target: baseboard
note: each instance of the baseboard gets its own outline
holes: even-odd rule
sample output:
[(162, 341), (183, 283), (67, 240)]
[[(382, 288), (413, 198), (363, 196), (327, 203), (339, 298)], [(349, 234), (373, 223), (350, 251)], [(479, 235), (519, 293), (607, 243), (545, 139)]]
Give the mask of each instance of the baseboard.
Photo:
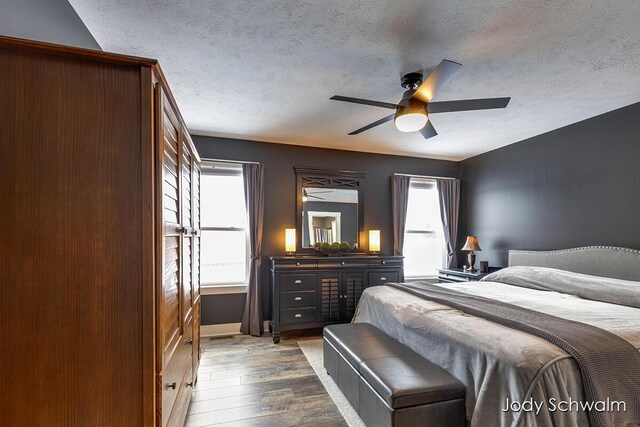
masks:
[[(240, 327), (241, 323), (227, 323), (225, 324), (201, 325), (200, 330), (200, 334), (202, 338), (209, 337), (220, 337), (231, 336), (240, 334)], [(264, 331), (268, 330), (268, 321), (264, 321)]]

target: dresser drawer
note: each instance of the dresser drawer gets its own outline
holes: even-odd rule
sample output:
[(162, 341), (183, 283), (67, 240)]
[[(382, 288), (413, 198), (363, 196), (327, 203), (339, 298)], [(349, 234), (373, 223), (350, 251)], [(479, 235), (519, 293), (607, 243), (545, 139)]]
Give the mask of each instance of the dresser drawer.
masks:
[(375, 272), (369, 272), (368, 275), (369, 279), (368, 284), (370, 286), (382, 285), (389, 282), (399, 282), (399, 271), (377, 271)]
[(286, 324), (301, 323), (316, 322), (317, 320), (316, 308), (296, 308), (292, 309), (280, 309), (280, 324)]
[(472, 278), (454, 274), (446, 273), (442, 273), (442, 272), (438, 274), (438, 279), (446, 283), (449, 282), (468, 282), (472, 280)]
[(318, 268), (362, 268), (367, 267), (367, 259), (356, 259), (342, 260), (338, 258), (318, 260)]
[(280, 306), (283, 308), (308, 307), (316, 307), (316, 290), (311, 291), (283, 292), (280, 293)]
[(315, 290), (317, 283), (317, 274), (284, 274), (280, 276), (280, 290), (283, 291), (310, 290)]
[(402, 258), (392, 258), (390, 259), (369, 259), (368, 262), (369, 267), (395, 267), (400, 268), (403, 266), (403, 262)]
[(273, 262), (273, 268), (276, 270), (287, 270), (294, 269), (292, 270), (309, 269), (316, 269), (318, 264), (317, 260), (301, 259), (292, 258), (290, 259), (279, 259)]

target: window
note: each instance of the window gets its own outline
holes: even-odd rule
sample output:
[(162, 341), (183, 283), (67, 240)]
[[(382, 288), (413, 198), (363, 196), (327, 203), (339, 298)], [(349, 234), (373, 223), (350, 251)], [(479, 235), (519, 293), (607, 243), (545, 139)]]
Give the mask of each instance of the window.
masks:
[(216, 162), (203, 162), (202, 169), (201, 193), (202, 243), (201, 261), (202, 265), (202, 285), (206, 286), (246, 284), (248, 280), (249, 254), (247, 227), (247, 216), (245, 203), (243, 179), (241, 165), (237, 164)]
[(403, 250), (405, 274), (406, 278), (420, 278), (437, 277), (437, 268), (442, 268), (445, 254), (444, 240), (439, 208), (439, 198), (436, 184), (434, 180), (418, 179), (412, 178), (409, 190), (407, 213)]

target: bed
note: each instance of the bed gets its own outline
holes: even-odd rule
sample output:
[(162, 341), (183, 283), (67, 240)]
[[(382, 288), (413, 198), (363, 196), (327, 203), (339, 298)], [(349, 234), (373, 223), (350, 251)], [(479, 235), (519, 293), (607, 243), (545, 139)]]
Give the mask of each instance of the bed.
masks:
[[(578, 365), (568, 353), (545, 340), (413, 295), (389, 286), (367, 288), (360, 300), (353, 322), (371, 323), (450, 373), (466, 385), (466, 422), (472, 426), (529, 426), (536, 427), (559, 426), (589, 426), (586, 412), (578, 410), (550, 411), (549, 405), (584, 401), (584, 390)], [(509, 251), (509, 266), (504, 275), (490, 275), (484, 281), (445, 285), (468, 294), (482, 296), (602, 328), (624, 339), (640, 351), (640, 250), (597, 246), (555, 251)], [(572, 279), (565, 289), (532, 285), (525, 281), (516, 285), (492, 280), (496, 277), (509, 277), (508, 271), (520, 272), (549, 278), (551, 284), (553, 275)], [(547, 408), (527, 407), (528, 403), (547, 403)], [(620, 294), (616, 288), (621, 285), (626, 293)]]

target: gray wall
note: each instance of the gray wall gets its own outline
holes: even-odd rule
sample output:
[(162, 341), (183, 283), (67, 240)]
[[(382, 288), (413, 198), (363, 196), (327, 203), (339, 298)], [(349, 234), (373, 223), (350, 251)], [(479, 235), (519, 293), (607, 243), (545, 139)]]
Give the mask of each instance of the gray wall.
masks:
[[(442, 176), (459, 177), (460, 164), (456, 162), (383, 155), (257, 142), (230, 139), (193, 136), (194, 142), (200, 155), (205, 158), (262, 162), (265, 166), (265, 177), (266, 195), (262, 254), (265, 259), (271, 255), (284, 255), (284, 228), (295, 228), (295, 179), (294, 166), (303, 166), (362, 171), (366, 173), (364, 201), (365, 207), (364, 229), (381, 229), (382, 254), (392, 254), (393, 248), (390, 177), (394, 173), (404, 173)], [(217, 323), (231, 323), (239, 321), (243, 308), (239, 303), (232, 311), (229, 307), (229, 297), (204, 296), (202, 318), (205, 325), (205, 319), (215, 319)], [(270, 302), (268, 274), (268, 264), (265, 260), (263, 264), (263, 303), (265, 318), (270, 314), (269, 307)], [(225, 316), (211, 314), (208, 311), (217, 311)]]
[(0, 0), (0, 34), (15, 37), (101, 50), (98, 44), (67, 0)]
[(476, 234), (483, 251), (478, 253), (478, 260), (488, 260), (492, 265), (506, 266), (508, 249), (528, 249), (547, 250), (589, 245), (616, 245), (640, 249), (640, 124), (640, 102), (627, 107), (581, 122), (472, 158), (462, 162), (463, 179), (461, 239), (466, 234)]

